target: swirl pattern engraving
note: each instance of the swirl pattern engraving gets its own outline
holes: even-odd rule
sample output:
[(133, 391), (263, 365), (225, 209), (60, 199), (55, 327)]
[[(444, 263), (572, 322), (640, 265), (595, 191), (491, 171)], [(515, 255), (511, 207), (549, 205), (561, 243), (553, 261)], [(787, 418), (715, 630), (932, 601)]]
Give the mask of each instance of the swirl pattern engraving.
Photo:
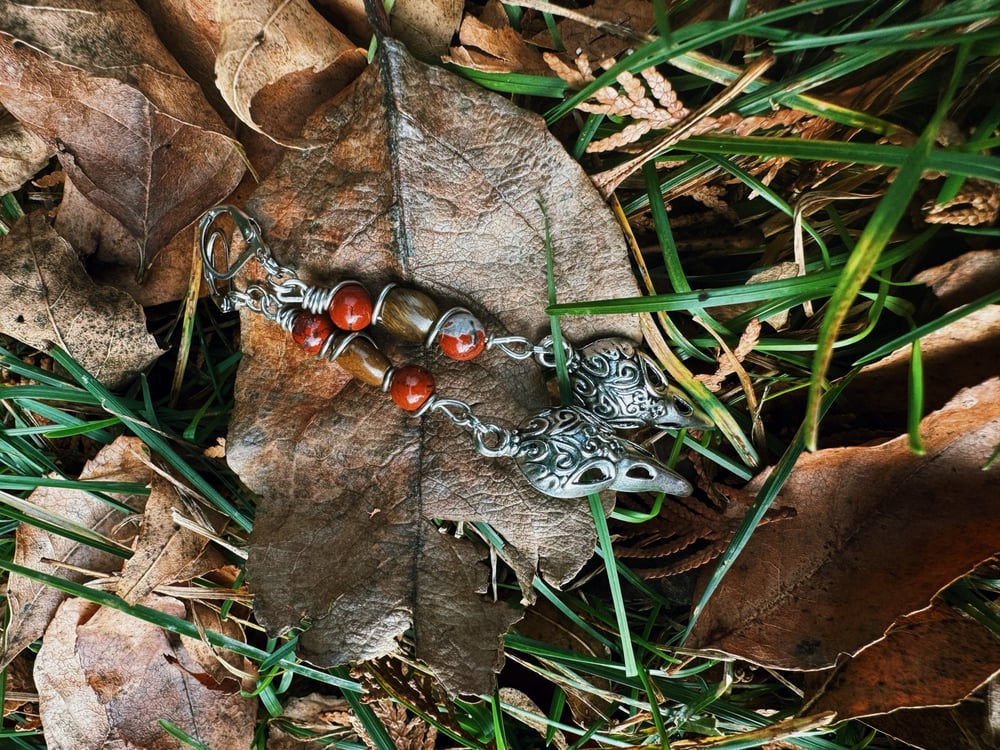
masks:
[(648, 355), (638, 350), (632, 342), (623, 338), (606, 338), (592, 342), (577, 351), (567, 365), (575, 404), (590, 412), (616, 429), (631, 429), (648, 426), (660, 428), (708, 426), (706, 418), (695, 411), (679, 391), (670, 385), (654, 360)]

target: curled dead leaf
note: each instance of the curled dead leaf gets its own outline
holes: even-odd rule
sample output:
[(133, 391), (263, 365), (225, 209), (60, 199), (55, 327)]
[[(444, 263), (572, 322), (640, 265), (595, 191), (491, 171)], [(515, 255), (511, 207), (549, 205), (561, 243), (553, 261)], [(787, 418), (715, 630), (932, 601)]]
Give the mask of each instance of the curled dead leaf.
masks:
[(215, 66), (216, 83), (225, 101), (236, 115), (251, 128), (280, 142), (298, 143), (302, 125), (310, 112), (356, 77), (365, 66), (365, 54), (333, 27), (305, 0), (244, 0), (238, 3), (214, 2), (209, 12), (218, 33)]
[(135, 277), (136, 244), (128, 230), (109, 213), (92, 202), (70, 181), (64, 181), (62, 200), (59, 204), (53, 227), (84, 258), (91, 277), (96, 283), (113, 287), (126, 293), (144, 308), (181, 299), (190, 283), (194, 240), (193, 226), (178, 233), (152, 258), (142, 279)]
[(513, 29), (504, 8), (498, 0), (490, 0), (479, 17), (470, 14), (465, 16), (459, 29), (459, 46), (450, 48), (450, 54), (442, 59), (446, 62), (476, 70), (491, 72), (515, 72), (539, 75), (552, 75), (550, 68), (546, 65), (539, 51), (527, 43), (522, 35)]
[(1000, 468), (988, 464), (1000, 437), (1000, 379), (995, 378), (961, 392), (944, 407), (920, 422), (927, 455), (911, 455), (905, 435), (878, 446), (829, 449), (801, 457), (781, 492), (781, 502), (796, 509), (797, 515), (781, 524), (765, 526), (755, 532), (737, 564), (730, 570), (694, 627), (689, 647), (721, 651), (762, 665), (785, 669), (814, 669), (832, 666), (840, 653), (853, 654), (880, 638), (897, 618), (925, 608), (939, 590), (994, 554), (1000, 531)]
[(96, 285), (88, 276), (73, 249), (52, 229), (42, 212), (36, 212), (16, 221), (8, 235), (0, 237), (0, 293), (7, 302), (0, 309), (0, 331), (39, 349), (45, 349), (54, 344), (67, 351), (99, 380), (112, 388), (122, 387), (162, 354), (153, 337), (147, 332), (144, 313), (128, 295), (115, 289)]

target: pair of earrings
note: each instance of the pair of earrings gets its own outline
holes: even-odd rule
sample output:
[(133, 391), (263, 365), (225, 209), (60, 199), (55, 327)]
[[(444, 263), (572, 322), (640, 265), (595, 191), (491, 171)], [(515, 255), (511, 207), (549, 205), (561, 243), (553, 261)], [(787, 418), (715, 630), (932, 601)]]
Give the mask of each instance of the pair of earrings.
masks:
[[(398, 406), (417, 415), (438, 411), (456, 425), (470, 431), (476, 451), (488, 458), (509, 457), (535, 489), (554, 498), (576, 498), (607, 489), (635, 492), (650, 491), (689, 495), (692, 486), (639, 445), (623, 437), (616, 431), (644, 427), (705, 429), (712, 426), (706, 416), (692, 406), (682, 393), (668, 383), (655, 361), (628, 340), (617, 337), (600, 339), (579, 348), (564, 345), (573, 403), (544, 410), (513, 430), (478, 417), (467, 403), (438, 396), (433, 374), (417, 364), (395, 366), (364, 331), (375, 326), (403, 342), (435, 347), (450, 358), (464, 362), (494, 348), (515, 359), (535, 358), (542, 366), (554, 368), (556, 359), (551, 337), (536, 344), (523, 337), (490, 335), (472, 312), (458, 306), (442, 312), (434, 299), (420, 290), (390, 283), (373, 296), (362, 283), (349, 278), (331, 287), (314, 287), (275, 260), (255, 220), (236, 207), (224, 205), (209, 210), (200, 220), (199, 233), (204, 272), (214, 300), (226, 312), (245, 308), (262, 315), (289, 331), (297, 346), (335, 362), (364, 383), (383, 388)], [(230, 216), (248, 248), (230, 263), (228, 241), (214, 223), (222, 215)], [(266, 273), (264, 282), (237, 289), (234, 278), (252, 260)]]

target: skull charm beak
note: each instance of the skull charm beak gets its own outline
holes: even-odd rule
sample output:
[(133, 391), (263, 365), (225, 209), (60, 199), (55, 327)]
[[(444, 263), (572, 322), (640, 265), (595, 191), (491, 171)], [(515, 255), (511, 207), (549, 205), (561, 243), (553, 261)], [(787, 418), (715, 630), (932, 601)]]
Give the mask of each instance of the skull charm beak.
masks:
[(575, 403), (617, 429), (629, 429), (642, 427), (707, 429), (712, 427), (711, 420), (691, 403), (681, 391), (669, 383), (653, 358), (641, 351), (628, 339), (613, 337), (594, 341), (575, 352), (567, 364)]
[(569, 406), (549, 409), (533, 417), (511, 434), (509, 453), (525, 477), (538, 491), (556, 498), (576, 498), (607, 489), (632, 492), (650, 491), (685, 496), (691, 493), (692, 487), (684, 478), (673, 472), (640, 446), (617, 435), (611, 427), (582, 408)]

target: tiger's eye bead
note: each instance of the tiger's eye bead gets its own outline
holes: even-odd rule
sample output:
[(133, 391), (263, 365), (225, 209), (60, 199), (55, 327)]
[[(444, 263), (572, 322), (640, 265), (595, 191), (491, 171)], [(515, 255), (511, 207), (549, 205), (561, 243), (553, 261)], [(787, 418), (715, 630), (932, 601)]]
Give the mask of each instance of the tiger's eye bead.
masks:
[(441, 325), (437, 341), (439, 347), (444, 354), (453, 360), (464, 361), (471, 360), (480, 354), (485, 349), (486, 341), (485, 329), (478, 319), (470, 313), (464, 310), (457, 310), (449, 313)]
[(334, 293), (329, 306), (329, 315), (334, 324), (339, 328), (346, 331), (356, 331), (364, 329), (371, 323), (373, 310), (373, 302), (367, 290), (358, 283), (345, 283)]
[(403, 287), (392, 287), (385, 295), (379, 310), (378, 323), (384, 327), (387, 331), (406, 343), (422, 343), (430, 332), (439, 315), (438, 306), (429, 296), (417, 290)]
[(435, 389), (435, 383), (433, 375), (422, 367), (415, 365), (407, 365), (396, 370), (391, 374), (388, 391), (393, 401), (401, 408), (408, 411), (417, 411), (423, 406), (433, 394)]
[(353, 339), (336, 359), (336, 363), (360, 381), (373, 386), (380, 386), (391, 367), (391, 362), (376, 346), (372, 341), (363, 337), (358, 337)]
[(291, 334), (295, 343), (307, 352), (314, 354), (318, 353), (335, 329), (333, 324), (328, 316), (304, 311), (296, 314), (292, 322)]

